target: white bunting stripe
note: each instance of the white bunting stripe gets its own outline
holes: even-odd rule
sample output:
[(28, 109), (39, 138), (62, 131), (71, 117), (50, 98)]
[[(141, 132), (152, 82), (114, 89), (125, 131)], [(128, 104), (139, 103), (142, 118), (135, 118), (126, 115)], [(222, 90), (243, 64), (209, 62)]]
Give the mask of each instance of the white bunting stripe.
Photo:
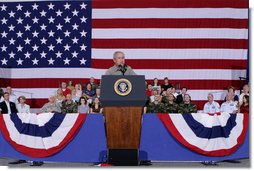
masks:
[[(200, 138), (196, 136), (194, 132), (190, 129), (188, 125), (183, 118), (182, 115), (170, 115), (171, 120), (173, 121), (175, 126), (179, 132), (183, 137), (189, 137), (184, 139), (190, 144), (195, 144), (195, 146), (205, 151), (211, 151), (225, 149), (229, 149), (237, 145), (237, 139), (234, 137), (239, 137), (239, 136), (242, 132), (243, 128), (243, 124), (241, 124), (243, 121), (243, 115), (241, 114), (237, 114), (236, 121), (237, 124), (236, 125), (231, 131), (230, 136), (227, 138), (222, 138), (224, 137), (210, 139)], [(226, 142), (224, 143), (217, 143), (218, 142)]]
[(206, 113), (193, 113), (192, 116), (197, 122), (201, 123), (204, 127), (208, 128), (212, 128), (214, 126), (219, 126), (223, 127), (226, 126), (227, 123), (229, 118), (230, 118), (230, 114), (225, 112), (220, 113), (222, 114), (216, 115), (218, 114), (210, 115)]
[(36, 137), (19, 133), (14, 124), (10, 118), (10, 115), (3, 115), (4, 120), (6, 125), (8, 125), (7, 129), (10, 134), (11, 132), (10, 136), (11, 140), (17, 143), (17, 144), (32, 148), (43, 149), (49, 149), (55, 146), (59, 145), (59, 144), (64, 138), (68, 133), (72, 127), (67, 125), (73, 125), (78, 117), (78, 115), (67, 114), (60, 126), (61, 128), (62, 129), (58, 129), (53, 133), (51, 137), (44, 138), (40, 137)]
[[(22, 122), (22, 123), (33, 124), (40, 126), (44, 126), (54, 115), (54, 113), (47, 113), (37, 114), (39, 115), (35, 114), (19, 113), (17, 113), (17, 114), (20, 120), (21, 118)], [(47, 117), (44, 116), (47, 115)]]

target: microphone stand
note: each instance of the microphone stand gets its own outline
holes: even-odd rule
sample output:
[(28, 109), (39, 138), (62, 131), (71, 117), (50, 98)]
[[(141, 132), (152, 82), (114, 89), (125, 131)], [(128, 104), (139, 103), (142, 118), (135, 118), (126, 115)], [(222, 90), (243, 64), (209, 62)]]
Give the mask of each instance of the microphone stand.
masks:
[(124, 75), (127, 69), (126, 70), (126, 65), (123, 66), (121, 65), (118, 66), (119, 69), (118, 70), (122, 72), (123, 76)]

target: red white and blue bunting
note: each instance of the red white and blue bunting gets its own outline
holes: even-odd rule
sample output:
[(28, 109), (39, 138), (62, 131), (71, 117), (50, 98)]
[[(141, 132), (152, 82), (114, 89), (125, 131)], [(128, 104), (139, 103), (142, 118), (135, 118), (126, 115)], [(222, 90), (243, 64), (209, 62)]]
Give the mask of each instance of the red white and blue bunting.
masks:
[(31, 157), (45, 157), (50, 156), (58, 152), (66, 146), (75, 136), (84, 122), (87, 115), (75, 113), (75, 114), (49, 113), (42, 113), (38, 114), (32, 113), (13, 113), (9, 115), (7, 114), (0, 114), (0, 127), (3, 135), (8, 142), (18, 151)]
[(176, 140), (189, 149), (200, 154), (211, 156), (224, 156), (229, 155), (236, 151), (239, 146), (243, 143), (248, 127), (248, 114), (238, 113), (237, 114), (221, 113), (213, 115), (201, 113), (193, 113), (189, 114), (159, 114), (157, 115), (167, 129)]

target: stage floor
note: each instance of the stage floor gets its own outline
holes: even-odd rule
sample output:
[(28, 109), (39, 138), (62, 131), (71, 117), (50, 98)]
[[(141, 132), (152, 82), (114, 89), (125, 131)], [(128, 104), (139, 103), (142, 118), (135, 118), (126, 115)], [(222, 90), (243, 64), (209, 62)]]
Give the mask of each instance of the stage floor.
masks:
[[(233, 160), (237, 162), (233, 163), (229, 162), (219, 162), (215, 165), (203, 165), (202, 163), (198, 162), (155, 162), (157, 161), (152, 162), (152, 165), (146, 166), (137, 166), (140, 167), (156, 167), (183, 168), (199, 168), (212, 167), (229, 168), (233, 168), (231, 167), (238, 168), (250, 168), (250, 160), (248, 159), (241, 159), (237, 160)], [(45, 162), (45, 164), (39, 167), (42, 167), (66, 167), (99, 167), (92, 163), (82, 163), (64, 162)], [(13, 168), (23, 167), (21, 168), (27, 167), (31, 168), (28, 163), (16, 165), (11, 165), (7, 163), (14, 161), (16, 159), (6, 158), (0, 158), (0, 166), (7, 166)]]

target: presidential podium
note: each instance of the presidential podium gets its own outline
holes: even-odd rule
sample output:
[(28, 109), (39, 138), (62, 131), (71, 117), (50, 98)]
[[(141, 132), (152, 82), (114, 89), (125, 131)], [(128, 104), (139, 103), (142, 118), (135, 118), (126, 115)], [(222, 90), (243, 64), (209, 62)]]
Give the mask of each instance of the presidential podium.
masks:
[(101, 81), (101, 102), (103, 106), (107, 142), (108, 154), (108, 163), (115, 165), (122, 165), (126, 166), (131, 165), (139, 165), (139, 151), (140, 141), (141, 125), (142, 111), (146, 101), (145, 84), (145, 77), (140, 75), (121, 76), (111, 75), (103, 75)]

